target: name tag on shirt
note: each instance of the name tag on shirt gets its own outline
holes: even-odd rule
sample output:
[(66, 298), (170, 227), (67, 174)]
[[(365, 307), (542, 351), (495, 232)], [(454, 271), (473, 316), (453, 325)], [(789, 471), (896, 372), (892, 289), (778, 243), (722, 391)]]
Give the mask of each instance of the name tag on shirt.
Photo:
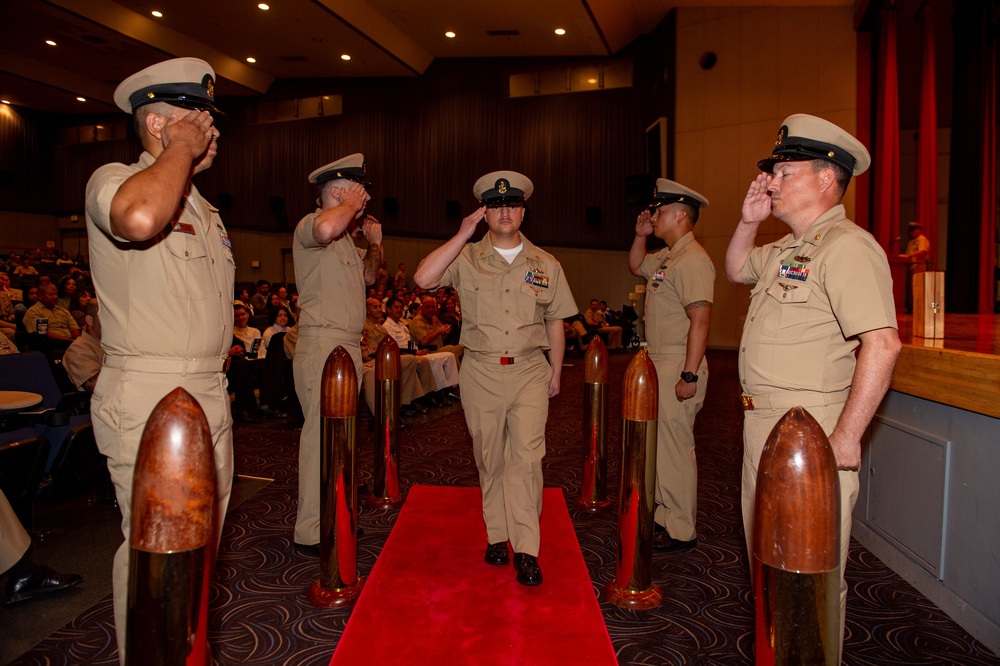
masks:
[(191, 224), (183, 223), (179, 221), (175, 221), (172, 225), (172, 230), (175, 232), (187, 234), (192, 235), (196, 235), (195, 227)]

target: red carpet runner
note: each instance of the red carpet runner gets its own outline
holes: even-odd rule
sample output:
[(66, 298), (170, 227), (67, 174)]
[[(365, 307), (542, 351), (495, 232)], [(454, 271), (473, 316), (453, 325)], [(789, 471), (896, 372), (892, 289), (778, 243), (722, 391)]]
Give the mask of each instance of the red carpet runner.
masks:
[(543, 572), (543, 585), (530, 588), (517, 584), (512, 564), (496, 567), (483, 562), (486, 540), (479, 489), (416, 485), (411, 490), (394, 527), (372, 571), (336, 649), (331, 664), (343, 666), (408, 664), (542, 665), (557, 664), (617, 665), (617, 660), (571, 522), (561, 489), (544, 488), (539, 563)]

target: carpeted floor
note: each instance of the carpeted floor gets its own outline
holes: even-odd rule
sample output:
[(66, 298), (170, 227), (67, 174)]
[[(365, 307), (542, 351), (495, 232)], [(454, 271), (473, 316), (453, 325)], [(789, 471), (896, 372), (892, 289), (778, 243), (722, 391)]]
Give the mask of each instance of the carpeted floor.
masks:
[[(653, 556), (653, 578), (664, 590), (664, 603), (657, 609), (641, 612), (600, 605), (620, 664), (752, 664), (752, 606), (739, 507), (741, 431), (735, 352), (709, 352), (710, 377), (708, 397), (696, 428), (699, 469), (699, 547), (684, 554)], [(228, 514), (211, 602), (211, 640), (217, 664), (327, 665), (352, 610), (319, 610), (309, 605), (304, 594), (318, 573), (318, 561), (291, 548), (296, 490), (297, 431), (240, 426), (236, 433), (237, 472), (275, 480)], [(844, 663), (850, 665), (919, 664), (1000, 664), (1000, 660), (854, 541), (847, 576), (850, 586)], [(592, 514), (574, 509), (573, 502), (579, 491), (583, 454), (581, 442), (582, 363), (571, 358), (563, 376), (563, 394), (552, 401), (547, 432), (546, 486), (563, 489), (596, 596), (614, 573), (615, 511)], [(461, 411), (454, 411), (404, 432), (400, 477), (405, 489), (414, 484), (476, 486), (476, 471)], [(20, 658), (14, 664), (116, 664), (110, 596), (105, 598)], [(616, 498), (619, 477), (621, 382), (628, 355), (611, 356), (609, 493)], [(398, 514), (365, 511), (359, 520), (366, 533), (359, 541), (359, 572), (368, 575)], [(359, 428), (360, 482), (370, 484), (373, 455), (370, 430)]]

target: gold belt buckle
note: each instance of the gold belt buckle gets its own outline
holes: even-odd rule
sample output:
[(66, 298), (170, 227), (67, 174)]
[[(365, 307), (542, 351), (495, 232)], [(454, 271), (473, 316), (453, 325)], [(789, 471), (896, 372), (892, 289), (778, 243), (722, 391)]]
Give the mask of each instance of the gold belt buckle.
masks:
[(745, 394), (741, 394), (741, 398), (744, 411), (751, 411), (755, 409), (754, 401), (753, 396)]

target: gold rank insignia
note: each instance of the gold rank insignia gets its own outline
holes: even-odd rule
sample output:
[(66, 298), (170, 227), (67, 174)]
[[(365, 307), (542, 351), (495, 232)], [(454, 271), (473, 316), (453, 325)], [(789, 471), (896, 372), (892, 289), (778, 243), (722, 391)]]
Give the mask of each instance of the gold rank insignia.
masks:
[(506, 180), (502, 179), (497, 182), (496, 188), (499, 194), (505, 194), (507, 191), (507, 184)]
[(813, 240), (817, 241), (821, 239), (822, 238), (822, 234), (817, 233), (814, 237)]
[(214, 99), (214, 83), (210, 75), (206, 74), (203, 83), (204, 87), (205, 86), (208, 97)]
[(780, 145), (783, 141), (785, 137), (788, 130), (787, 126), (783, 125), (779, 130), (775, 143), (776, 147)]

